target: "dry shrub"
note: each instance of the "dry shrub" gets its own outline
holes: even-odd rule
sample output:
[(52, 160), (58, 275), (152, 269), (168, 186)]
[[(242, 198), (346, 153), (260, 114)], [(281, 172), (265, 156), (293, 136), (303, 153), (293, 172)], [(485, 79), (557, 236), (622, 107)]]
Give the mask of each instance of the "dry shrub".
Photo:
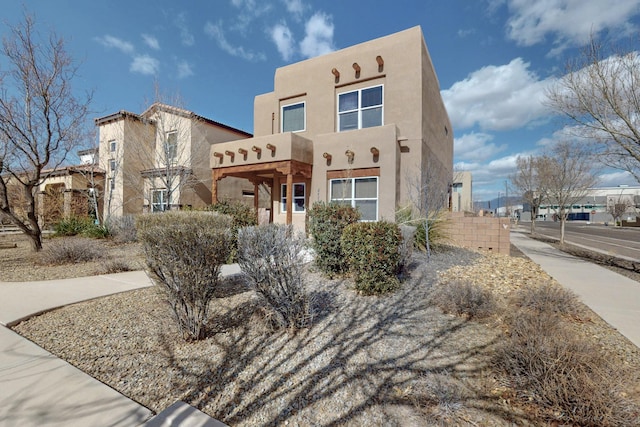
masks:
[(497, 347), (494, 362), (497, 367), (506, 374), (511, 384), (525, 401), (534, 403), (544, 410), (547, 418), (581, 426), (627, 426), (639, 421), (634, 414), (632, 402), (626, 398), (623, 391), (625, 374), (623, 366), (608, 357), (595, 342), (569, 328), (560, 316), (549, 311), (544, 312), (523, 308), (511, 313), (505, 320), (510, 335)]
[(304, 281), (305, 241), (303, 236), (295, 234), (291, 226), (270, 224), (262, 226), (241, 228), (238, 233), (238, 261), (241, 268), (251, 283), (273, 308), (275, 313), (273, 321), (275, 325), (292, 329), (307, 327), (311, 321), (310, 297), (305, 288)]
[(433, 289), (430, 296), (431, 302), (440, 308), (443, 312), (460, 316), (465, 316), (470, 319), (480, 319), (489, 317), (495, 313), (498, 308), (498, 304), (495, 297), (491, 291), (481, 286), (462, 281), (457, 280), (439, 284)]
[(520, 288), (512, 297), (512, 301), (516, 306), (536, 311), (546, 315), (555, 314), (573, 318), (580, 318), (583, 310), (580, 301), (575, 293), (554, 283), (548, 282), (541, 285)]
[(104, 263), (99, 273), (100, 274), (111, 274), (132, 271), (133, 269), (127, 261), (123, 260), (109, 260)]
[(125, 243), (137, 241), (137, 233), (135, 219), (132, 215), (124, 215), (126, 216), (113, 217), (109, 218), (107, 226), (109, 233), (113, 240), (119, 243)]
[(103, 251), (98, 243), (92, 239), (80, 237), (59, 237), (51, 240), (45, 248), (40, 253), (37, 262), (43, 265), (59, 265), (92, 261), (99, 259), (103, 256)]
[(231, 220), (228, 216), (210, 212), (170, 212), (142, 215), (137, 218), (138, 237), (142, 243), (149, 275), (165, 294), (185, 339), (194, 340), (204, 338), (206, 321), (209, 315), (209, 304), (221, 282), (221, 267), (228, 258), (232, 245)]

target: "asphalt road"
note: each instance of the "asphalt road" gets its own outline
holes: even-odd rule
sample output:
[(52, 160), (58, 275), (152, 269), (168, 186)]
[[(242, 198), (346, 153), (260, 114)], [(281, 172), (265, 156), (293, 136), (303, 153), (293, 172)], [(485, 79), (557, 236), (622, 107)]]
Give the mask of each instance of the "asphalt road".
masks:
[[(607, 226), (596, 224), (588, 224), (585, 222), (567, 222), (565, 228), (565, 240), (566, 242), (591, 248), (610, 255), (619, 256), (634, 259), (640, 261), (640, 227), (636, 228), (626, 228)], [(536, 231), (540, 234), (560, 239), (560, 222), (544, 221), (536, 221)], [(525, 227), (530, 227), (530, 223), (520, 223)]]

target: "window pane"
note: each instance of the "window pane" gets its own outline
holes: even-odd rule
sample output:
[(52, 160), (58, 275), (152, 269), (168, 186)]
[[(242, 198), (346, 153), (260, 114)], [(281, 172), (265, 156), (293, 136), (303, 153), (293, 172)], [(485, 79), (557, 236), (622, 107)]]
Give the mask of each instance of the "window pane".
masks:
[(283, 119), (282, 132), (288, 132), (299, 131), (304, 130), (305, 126), (304, 120), (305, 118), (304, 107), (304, 103), (295, 104), (283, 107), (282, 113), (283, 115)]
[(355, 112), (345, 113), (341, 113), (339, 117), (340, 121), (339, 130), (342, 131), (349, 130), (358, 129), (358, 115), (357, 111)]
[(355, 183), (355, 198), (377, 198), (377, 178), (364, 178), (362, 179), (357, 179)]
[(294, 197), (304, 197), (305, 193), (305, 185), (303, 184), (294, 184)]
[(304, 198), (299, 198), (294, 199), (294, 204), (293, 209), (294, 207), (294, 212), (304, 212), (305, 208), (304, 203)]
[(339, 179), (331, 181), (331, 200), (350, 199), (351, 197), (351, 180), (346, 180)]
[(373, 221), (377, 220), (377, 213), (376, 215), (377, 207), (377, 200), (364, 200), (360, 201), (356, 201), (355, 204), (356, 208), (358, 208), (361, 214), (361, 221)]
[(361, 107), (364, 108), (373, 106), (382, 105), (382, 86), (375, 87), (362, 90), (362, 103)]
[(358, 91), (346, 93), (339, 95), (339, 112), (354, 110), (358, 109)]
[(382, 126), (382, 110), (381, 106), (376, 108), (373, 108), (362, 111), (362, 128), (365, 128), (377, 126)]

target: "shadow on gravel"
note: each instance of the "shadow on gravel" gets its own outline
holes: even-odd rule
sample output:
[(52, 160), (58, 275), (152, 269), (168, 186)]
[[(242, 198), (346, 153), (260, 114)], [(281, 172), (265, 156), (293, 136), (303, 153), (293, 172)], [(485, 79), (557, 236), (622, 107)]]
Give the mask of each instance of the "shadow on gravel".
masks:
[(458, 413), (474, 414), (474, 418), (521, 425), (532, 420), (511, 410), (499, 396), (492, 396), (483, 386), (490, 355), (499, 333), (486, 326), (445, 315), (427, 304), (429, 289), (437, 279), (437, 273), (428, 263), (415, 264), (410, 279), (394, 294), (382, 297), (364, 297), (346, 289), (344, 281), (327, 279), (314, 289), (316, 305), (313, 327), (293, 333), (285, 331), (265, 332), (255, 320), (255, 306), (243, 305), (233, 309), (234, 320), (217, 318), (212, 322), (219, 325), (206, 341), (214, 356), (198, 356), (201, 360), (179, 357), (172, 342), (164, 342), (168, 368), (179, 372), (178, 377), (187, 379), (179, 387), (186, 392), (181, 399), (229, 425), (284, 425), (286, 421), (307, 425), (335, 426), (342, 425), (425, 425), (426, 421), (464, 423), (456, 418)]

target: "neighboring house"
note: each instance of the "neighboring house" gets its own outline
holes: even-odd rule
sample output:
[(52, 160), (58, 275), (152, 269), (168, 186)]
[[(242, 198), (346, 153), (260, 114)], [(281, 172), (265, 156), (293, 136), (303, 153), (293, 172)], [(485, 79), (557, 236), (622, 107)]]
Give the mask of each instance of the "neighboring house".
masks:
[(423, 188), (429, 188), (428, 196), (437, 200), (439, 205), (447, 206), (452, 177), (453, 131), (441, 97), (439, 84), (419, 26), (401, 32), (277, 69), (275, 75), (273, 92), (257, 96), (254, 105), (254, 137), (211, 146), (210, 163), (213, 172), (212, 195), (214, 200), (220, 197), (220, 180), (235, 177), (247, 180), (257, 187), (263, 183), (270, 187), (271, 220), (304, 228), (307, 208), (316, 201), (339, 201), (359, 208), (363, 220), (394, 220), (397, 208), (411, 203), (415, 206), (422, 206)]
[(451, 200), (451, 211), (456, 212), (463, 211), (470, 212), (474, 212), (472, 193), (472, 176), (471, 172), (463, 171), (454, 172), (453, 177)]
[[(211, 204), (211, 172), (208, 159), (210, 146), (226, 141), (252, 137), (251, 134), (214, 121), (177, 107), (156, 103), (141, 114), (122, 111), (94, 120), (99, 129), (99, 141), (100, 163), (107, 173), (106, 189), (104, 195), (105, 215), (118, 216), (192, 207), (197, 208)], [(223, 185), (223, 197), (228, 198), (240, 198), (248, 192), (252, 195), (253, 187), (242, 180), (230, 179)]]

